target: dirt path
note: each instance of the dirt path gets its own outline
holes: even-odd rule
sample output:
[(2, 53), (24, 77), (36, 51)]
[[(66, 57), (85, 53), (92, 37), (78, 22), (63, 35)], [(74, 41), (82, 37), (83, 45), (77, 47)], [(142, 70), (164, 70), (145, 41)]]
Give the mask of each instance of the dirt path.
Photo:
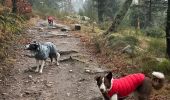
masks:
[(47, 62), (42, 74), (35, 73), (30, 70), (29, 69), (35, 66), (35, 60), (23, 55), (27, 55), (31, 54), (29, 52), (22, 49), (18, 52), (17, 60), (15, 65), (14, 72), (11, 76), (10, 81), (8, 84), (8, 91), (3, 91), (5, 92), (1, 95), (0, 100), (56, 100), (99, 100), (101, 95), (98, 89), (94, 80), (95, 72), (98, 72), (103, 71), (96, 62), (94, 58), (90, 56), (90, 55), (86, 50), (85, 46), (81, 43), (79, 38), (75, 37), (71, 32), (61, 32), (60, 30), (52, 29), (48, 30), (46, 26), (42, 28), (46, 29), (41, 32), (37, 31), (41, 25), (47, 22), (41, 20), (39, 24), (38, 22), (36, 28), (34, 26), (32, 29), (28, 30), (29, 35), (32, 40), (35, 40), (41, 42), (45, 42), (49, 41), (54, 43), (58, 48), (61, 53), (62, 51), (60, 62), (60, 66), (58, 67), (54, 64), (50, 66), (48, 61)]

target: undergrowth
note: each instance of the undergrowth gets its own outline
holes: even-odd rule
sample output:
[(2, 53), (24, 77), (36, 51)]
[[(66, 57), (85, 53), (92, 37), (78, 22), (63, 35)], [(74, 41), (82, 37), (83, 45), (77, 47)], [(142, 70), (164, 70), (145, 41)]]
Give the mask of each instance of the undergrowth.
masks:
[[(118, 60), (120, 55), (122, 57), (124, 57), (121, 59), (127, 62), (127, 66), (137, 66), (139, 67), (132, 68), (128, 68), (129, 72), (133, 72), (133, 71), (149, 73), (153, 71), (159, 71), (165, 73), (166, 75), (170, 75), (168, 72), (170, 71), (170, 62), (168, 59), (167, 61), (165, 58), (166, 48), (165, 38), (160, 37), (156, 37), (152, 36), (152, 37), (145, 36), (145, 33), (141, 33), (143, 32), (141, 30), (140, 33), (136, 33), (137, 31), (132, 30), (128, 29), (130, 30), (125, 29), (127, 30), (121, 30), (121, 31), (117, 33), (113, 33), (104, 37), (101, 35), (99, 35), (93, 39), (94, 42), (96, 47), (96, 51), (99, 53), (106, 55), (107, 57), (111, 59), (115, 58), (116, 55)], [(122, 53), (122, 49), (124, 49), (128, 45), (132, 47), (134, 47), (135, 52), (133, 52), (135, 56), (132, 57), (131, 55), (124, 53)], [(165, 60), (161, 60), (161, 61), (158, 59), (165, 59)], [(112, 64), (115, 65), (115, 62)], [(121, 67), (124, 69), (124, 66)], [(116, 67), (118, 66), (114, 66), (112, 67)], [(128, 55), (130, 56), (125, 56)]]
[(13, 48), (17, 46), (17, 41), (18, 41), (23, 38), (24, 38), (22, 34), (24, 29), (26, 28), (26, 24), (23, 22), (27, 21), (25, 20), (20, 16), (22, 15), (18, 15), (10, 12), (12, 10), (4, 8), (0, 13), (0, 48), (1, 46), (0, 51), (0, 79), (4, 80), (1, 78), (8, 76), (9, 73), (10, 75), (10, 71), (13, 67), (13, 64), (15, 60), (14, 61), (15, 55), (15, 49), (17, 48)]
[(165, 57), (166, 51), (166, 45), (165, 38), (161, 39), (163, 38), (151, 38), (148, 44), (148, 46), (147, 51), (156, 57), (161, 57), (159, 58), (164, 57)]

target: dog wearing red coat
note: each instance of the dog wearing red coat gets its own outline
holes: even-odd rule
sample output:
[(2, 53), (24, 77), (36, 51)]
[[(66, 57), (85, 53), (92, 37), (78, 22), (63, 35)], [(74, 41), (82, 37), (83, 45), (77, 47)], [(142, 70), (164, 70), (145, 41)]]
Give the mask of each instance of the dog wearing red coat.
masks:
[(51, 16), (48, 16), (48, 24), (52, 26), (53, 24), (53, 19), (55, 19)]
[(131, 74), (124, 77), (118, 78), (119, 79), (114, 79), (111, 72), (110, 72), (105, 76), (96, 76), (95, 79), (97, 82), (97, 84), (101, 92), (102, 93), (105, 100), (123, 100), (129, 95), (132, 93), (134, 93), (135, 97), (135, 100), (149, 100), (149, 97), (152, 91), (152, 87), (157, 90), (162, 88), (164, 84), (165, 77), (163, 73), (159, 72), (153, 72), (151, 78), (146, 76), (142, 73)]

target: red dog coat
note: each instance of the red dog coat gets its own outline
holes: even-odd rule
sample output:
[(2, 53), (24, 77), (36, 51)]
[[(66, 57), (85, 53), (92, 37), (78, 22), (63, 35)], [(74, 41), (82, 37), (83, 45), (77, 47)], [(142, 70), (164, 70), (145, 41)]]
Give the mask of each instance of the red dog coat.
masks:
[(53, 17), (52, 16), (48, 16), (48, 20), (53, 20)]
[(48, 23), (53, 23), (53, 17), (52, 16), (48, 16)]
[(138, 74), (133, 74), (123, 77), (124, 78), (114, 79), (112, 81), (112, 87), (110, 91), (109, 90), (108, 94), (111, 98), (114, 94), (117, 94), (119, 98), (125, 97), (127, 96), (134, 91), (135, 91), (136, 88), (143, 83), (145, 76), (145, 75), (141, 73), (136, 73)]

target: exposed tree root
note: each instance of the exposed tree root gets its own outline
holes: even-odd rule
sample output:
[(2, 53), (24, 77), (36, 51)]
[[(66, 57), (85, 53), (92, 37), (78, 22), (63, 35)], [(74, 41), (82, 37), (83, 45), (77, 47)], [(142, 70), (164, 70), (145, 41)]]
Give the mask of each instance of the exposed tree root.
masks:
[(60, 38), (66, 38), (70, 36), (63, 34), (56, 35), (54, 34), (44, 37), (47, 38), (57, 38), (55, 37)]
[(71, 50), (69, 51), (59, 51), (60, 55), (66, 55), (76, 53), (78, 53), (78, 51)]
[(78, 62), (85, 63), (85, 62), (78, 59), (74, 58), (70, 56), (69, 58), (63, 59), (59, 61), (62, 62), (74, 62), (74, 61)]
[(30, 58), (35, 58), (35, 56), (34, 55), (30, 55), (26, 54), (23, 56)]

